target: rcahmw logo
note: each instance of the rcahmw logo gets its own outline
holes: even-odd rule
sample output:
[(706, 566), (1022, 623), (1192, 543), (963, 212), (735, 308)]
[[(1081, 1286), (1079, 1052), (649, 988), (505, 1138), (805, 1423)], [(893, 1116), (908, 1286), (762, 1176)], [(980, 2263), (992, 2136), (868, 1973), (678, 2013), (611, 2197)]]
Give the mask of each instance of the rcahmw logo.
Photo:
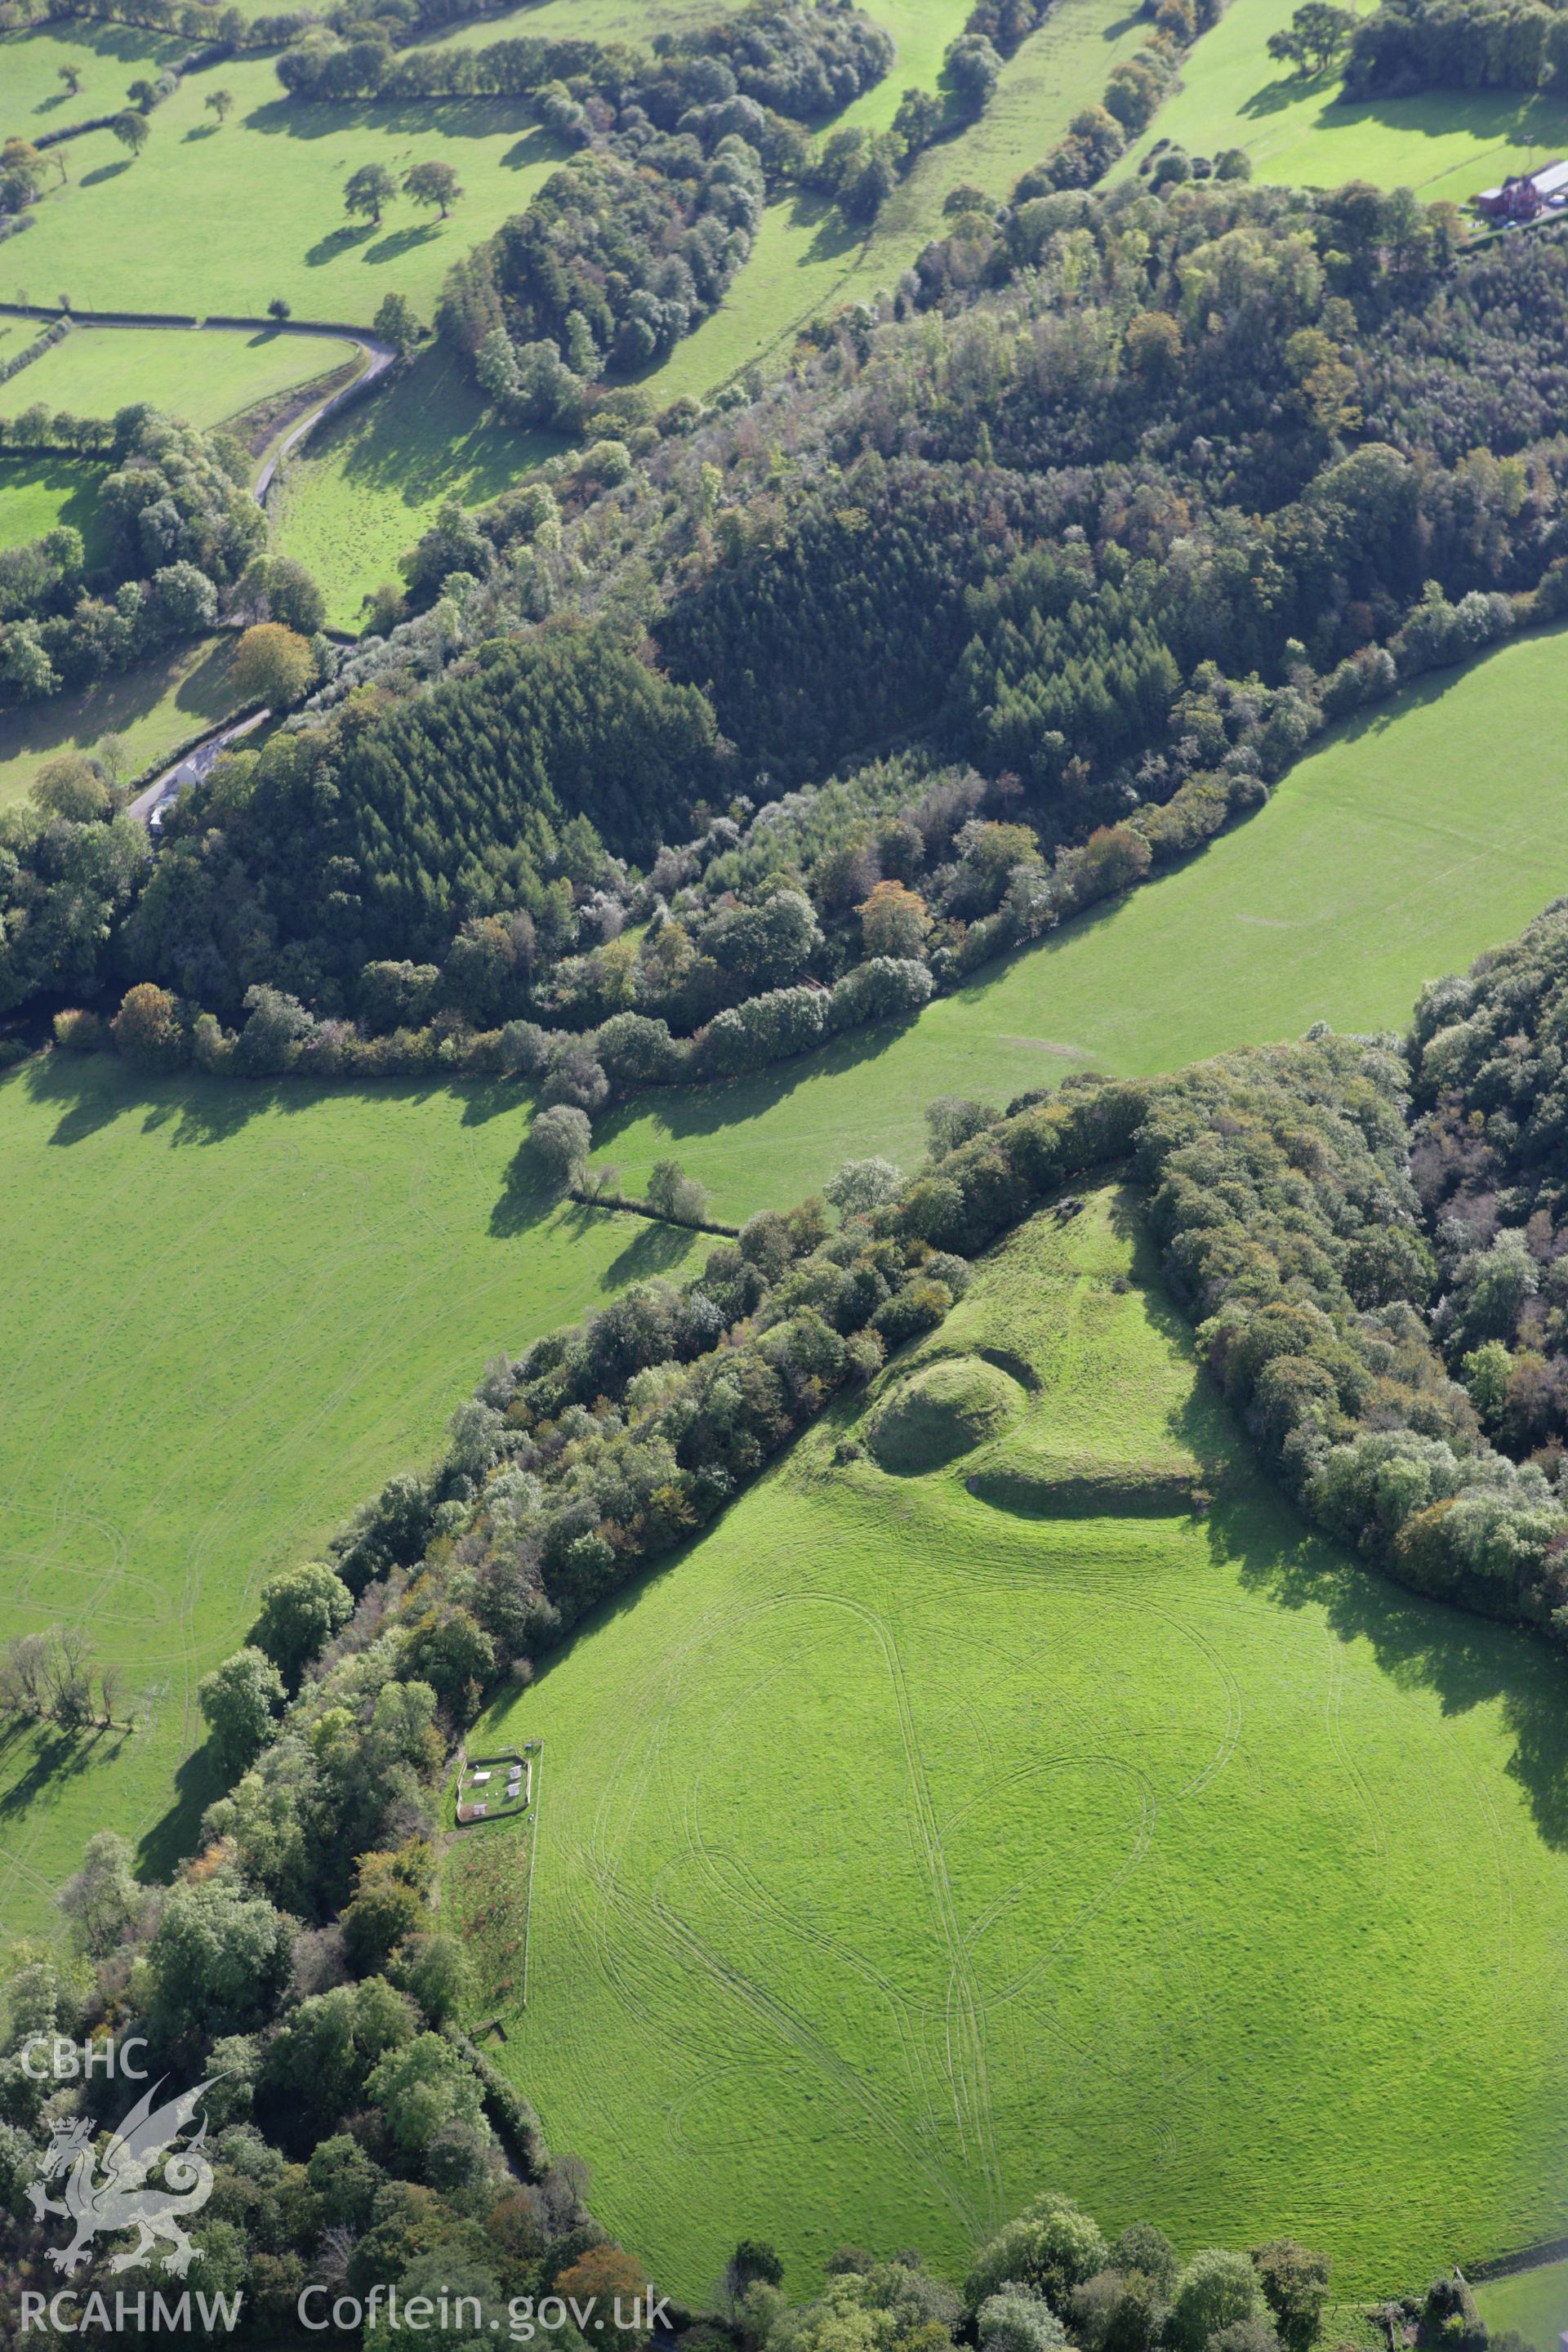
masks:
[[(91, 2258), (95, 2237), (135, 2231), (135, 2242), (109, 2260), (110, 2273), (120, 2273), (149, 2261), (164, 2246), (160, 2267), (182, 2280), (201, 2254), (183, 2225), (205, 2205), (214, 2186), (214, 2172), (203, 2151), (207, 2128), (205, 2116), (184, 2147), (179, 2146), (214, 2078), (153, 2107), (163, 2077), (139, 2100), (98, 2152), (91, 2119), (79, 2116), (56, 2121), (28, 2196), (38, 2221), (56, 2215), (73, 2226), (67, 2244), (47, 2249), (47, 2260), (68, 2278)], [(243, 2296), (153, 2291), (135, 2294), (61, 2290), (51, 2296), (27, 2290), (22, 2295), (22, 2331), (123, 2333), (131, 2326), (150, 2331), (189, 2332), (193, 2303), (205, 2330), (231, 2329), (238, 2323)], [(58, 2180), (62, 2193), (51, 2197), (46, 2184)]]

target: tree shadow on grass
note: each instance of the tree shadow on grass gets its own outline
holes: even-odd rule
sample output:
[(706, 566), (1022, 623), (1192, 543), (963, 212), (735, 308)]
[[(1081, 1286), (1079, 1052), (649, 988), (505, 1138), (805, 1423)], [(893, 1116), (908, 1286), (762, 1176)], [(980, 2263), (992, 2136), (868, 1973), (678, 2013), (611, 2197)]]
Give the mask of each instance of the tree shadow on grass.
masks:
[(1341, 1642), (1368, 1641), (1380, 1670), (1399, 1688), (1432, 1690), (1445, 1716), (1461, 1716), (1481, 1706), (1497, 1705), (1514, 1746), (1505, 1769), (1526, 1797), (1537, 1832), (1553, 1851), (1568, 1851), (1568, 1673), (1562, 1659), (1534, 1633), (1471, 1614), (1453, 1604), (1413, 1593), (1310, 1531), (1258, 1470), (1218, 1498), (1206, 1524), (1215, 1555), (1234, 1566), (1245, 1589), (1261, 1593), (1286, 1610), (1323, 1609), (1330, 1632)]
[(564, 152), (563, 142), (537, 124), (524, 133), (500, 158), (500, 168), (521, 170), (535, 164), (562, 160)]
[(396, 259), (431, 241), (438, 236), (441, 225), (432, 220), (418, 225), (406, 226), (394, 231), (366, 249), (362, 257), (367, 263), (381, 265)]
[(32, 1724), (22, 1727), (22, 1738), (33, 1750), (29, 1765), (0, 1794), (0, 1822), (24, 1815), (48, 1791), (54, 1790), (113, 1759), (126, 1737), (121, 1732), (106, 1748), (102, 1744), (109, 1737), (100, 1726), (68, 1731), (51, 1724)]
[[(400, 137), (430, 137), (431, 116), (426, 105), (413, 101), (339, 103), (278, 99), (253, 109), (244, 118), (247, 130), (307, 141), (367, 132)], [(441, 103), (438, 121), (442, 139), (490, 138), (505, 132), (523, 133), (532, 110), (527, 99), (476, 98)], [(535, 128), (544, 151), (564, 160), (570, 152), (565, 143)]]
[(397, 496), (411, 511), (446, 497), (472, 506), (497, 495), (567, 443), (558, 435), (520, 430), (499, 424), (449, 351), (432, 348), (418, 355), (408, 373), (374, 401), (352, 408), (326, 427), (303, 463), (302, 478), (309, 478), (310, 467), (332, 466), (351, 488)]
[(1339, 85), (1338, 72), (1330, 71), (1311, 75), (1290, 74), (1276, 78), (1262, 86), (1242, 103), (1238, 110), (1242, 115), (1255, 120), (1289, 110), (1315, 93), (1329, 100)]
[(109, 541), (100, 516), (99, 491), (108, 469), (105, 466), (74, 458), (18, 454), (14, 457), (0, 456), (0, 488), (9, 481), (26, 486), (38, 485), (54, 494), (65, 494), (56, 515), (58, 523), (76, 528), (82, 535), (89, 566), (108, 555)]
[(226, 1784), (205, 1744), (182, 1762), (174, 1774), (175, 1800), (142, 1836), (136, 1850), (135, 1865), (138, 1875), (146, 1881), (165, 1882), (172, 1878), (179, 1864), (197, 1849), (202, 1817), (207, 1807), (226, 1793)]
[(1142, 1198), (1131, 1184), (1118, 1184), (1113, 1193), (1109, 1214), (1112, 1231), (1132, 1244), (1131, 1279), (1150, 1324), (1192, 1370), (1189, 1392), (1166, 1422), (1171, 1441), (1194, 1459), (1211, 1489), (1232, 1478), (1238, 1455), (1246, 1459), (1247, 1443), (1222, 1396), (1198, 1360), (1193, 1326), (1165, 1286), (1157, 1244), (1148, 1228)]
[(616, 1138), (652, 1112), (672, 1139), (695, 1139), (758, 1118), (787, 1099), (800, 1086), (816, 1077), (840, 1074), (869, 1065), (898, 1044), (918, 1017), (912, 1016), (852, 1031), (826, 1046), (737, 1078), (676, 1088), (651, 1088), (636, 1094), (595, 1130), (595, 1149), (603, 1155), (612, 1154)]
[[(528, 1153), (526, 1137), (507, 1169), (500, 1195), (493, 1204), (489, 1220), (489, 1232), (498, 1238), (512, 1238), (548, 1219), (561, 1205), (561, 1193), (542, 1178)], [(580, 1207), (574, 1214), (578, 1231), (594, 1213)]]
[(140, 1116), (143, 1133), (161, 1135), (178, 1147), (223, 1143), (258, 1116), (303, 1113), (344, 1094), (386, 1100), (391, 1105), (423, 1102), (438, 1094), (461, 1100), (465, 1125), (479, 1124), (520, 1106), (516, 1088), (437, 1078), (380, 1080), (346, 1087), (306, 1079), (253, 1080), (208, 1077), (188, 1070), (166, 1075), (141, 1071), (107, 1053), (78, 1057), (55, 1051), (33, 1058), (0, 1079), (0, 1087), (22, 1084), (31, 1099), (58, 1111), (50, 1144), (68, 1148), (104, 1130), (121, 1118)]
[(82, 175), (79, 183), (80, 188), (89, 188), (116, 178), (130, 169), (132, 158), (125, 158), (119, 161), (101, 165)]
[(347, 224), (331, 232), (308, 249), (304, 257), (308, 266), (320, 267), (331, 263), (354, 246), (363, 242), (374, 234), (374, 224)]
[(693, 1243), (710, 1248), (718, 1245), (718, 1238), (652, 1220), (626, 1218), (623, 1222), (638, 1227), (602, 1275), (600, 1287), (609, 1292), (658, 1276), (675, 1274), (693, 1256)]

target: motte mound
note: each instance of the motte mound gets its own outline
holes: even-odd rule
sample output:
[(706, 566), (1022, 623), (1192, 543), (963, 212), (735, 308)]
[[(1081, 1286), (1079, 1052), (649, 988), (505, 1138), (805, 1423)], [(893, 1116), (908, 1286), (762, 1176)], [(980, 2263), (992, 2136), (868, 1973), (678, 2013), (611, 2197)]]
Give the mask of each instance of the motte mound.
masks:
[(974, 1356), (932, 1361), (896, 1389), (878, 1410), (866, 1433), (870, 1452), (882, 1468), (900, 1476), (916, 1475), (941, 1467), (996, 1435), (1018, 1414), (1022, 1402), (1020, 1388), (1005, 1372)]

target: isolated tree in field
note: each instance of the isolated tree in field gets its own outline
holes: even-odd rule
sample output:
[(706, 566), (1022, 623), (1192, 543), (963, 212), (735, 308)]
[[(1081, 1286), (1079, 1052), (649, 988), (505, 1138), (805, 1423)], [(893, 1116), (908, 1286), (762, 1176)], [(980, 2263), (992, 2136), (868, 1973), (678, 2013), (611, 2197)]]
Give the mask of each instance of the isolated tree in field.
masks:
[(123, 1674), (120, 1666), (111, 1660), (100, 1664), (99, 1675), (100, 1713), (99, 1719), (106, 1728), (113, 1724), (123, 1686)]
[(451, 205), (462, 198), (464, 191), (454, 168), (444, 161), (435, 160), (415, 165), (404, 175), (403, 191), (416, 204), (426, 207), (438, 206), (441, 218), (447, 217)]
[(46, 1659), (45, 1682), (47, 1711), (58, 1725), (69, 1729), (80, 1728), (90, 1721), (92, 1662), (87, 1633), (79, 1628), (68, 1627), (56, 1631)]
[(57, 1900), (71, 1925), (78, 1941), (89, 1954), (98, 1956), (111, 1949), (141, 1911), (145, 1894), (134, 1876), (130, 1843), (119, 1833), (108, 1830), (96, 1832), (87, 1843), (80, 1869), (62, 1885)]
[(208, 94), (205, 100), (205, 107), (214, 113), (221, 126), (234, 108), (235, 102), (232, 93), (225, 89), (218, 89)]
[(380, 225), (384, 206), (396, 197), (397, 184), (392, 173), (382, 163), (370, 163), (356, 170), (344, 185), (344, 207), (352, 215), (367, 215), (373, 226)]
[(247, 1645), (203, 1678), (198, 1686), (198, 1699), (218, 1766), (231, 1781), (249, 1768), (269, 1736), (274, 1717), (288, 1696), (276, 1665), (259, 1648)]
[(316, 680), (316, 660), (307, 639), (279, 622), (258, 624), (243, 632), (230, 675), (236, 690), (247, 702), (263, 702), (274, 709), (290, 708), (303, 698)]
[(44, 1665), (47, 1649), (47, 1637), (40, 1633), (15, 1636), (0, 1653), (0, 1715), (10, 1717), (37, 1716), (42, 1710)]
[(144, 116), (132, 109), (116, 115), (109, 126), (113, 136), (129, 150), (133, 159), (140, 154), (150, 138), (150, 127)]
[(282, 298), (274, 298), (267, 304), (267, 315), (279, 324), (285, 323), (291, 316), (291, 305)]
[(67, 96), (74, 97), (79, 94), (82, 85), (81, 69), (72, 63), (67, 63), (58, 68), (58, 77), (64, 84)]

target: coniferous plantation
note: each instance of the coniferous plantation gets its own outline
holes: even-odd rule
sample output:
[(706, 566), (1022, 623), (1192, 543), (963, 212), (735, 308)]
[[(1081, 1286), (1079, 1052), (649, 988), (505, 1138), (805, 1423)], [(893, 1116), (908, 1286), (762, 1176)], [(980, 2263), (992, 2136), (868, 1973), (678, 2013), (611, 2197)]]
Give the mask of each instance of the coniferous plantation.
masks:
[[(225, 158), (271, 142), (281, 220), (304, 151), (342, 160), (342, 214), (232, 313), (195, 260), (180, 313), (21, 296), (0, 323), (0, 383), (62, 382), (80, 337), (253, 338), (198, 423), (126, 380), (102, 415), (7, 396), (1, 434), (0, 1014), (0, 1195), (10, 1290), (0, 1325), (0, 2339), (724, 2352), (1546, 2352), (1568, 2322), (1568, 915), (1552, 692), (1568, 605), (1568, 240), (1397, 184), (1270, 185), (1244, 145), (1172, 146), (1159, 110), (1204, 91), (1218, 8), (1154, 0), (1092, 50), (1095, 102), (1053, 110), (1088, 2), (345, 5), (309, 11), (0, 0), (0, 247), (41, 248), (101, 180), (203, 173), (214, 254), (235, 260)], [(1495, 93), (1549, 93), (1560, 44), (1551, 6), (1386, 0), (1294, 12), (1268, 53), (1333, 108), (1470, 103), (1515, 164)], [(416, 523), (353, 632), (279, 536), (291, 483), (332, 447), (367, 503), (406, 478)], [(220, 646), (226, 700), (152, 730), (137, 681)], [(1147, 947), (1140, 914), (1186, 892), (1185, 950)], [(1352, 1018), (1275, 1022), (1349, 972)], [(340, 318), (298, 309), (311, 270), (358, 287)], [(721, 337), (758, 301), (777, 313), (740, 363)], [(821, 269), (801, 313), (781, 255)], [(434, 489), (458, 443), (472, 498)]]

